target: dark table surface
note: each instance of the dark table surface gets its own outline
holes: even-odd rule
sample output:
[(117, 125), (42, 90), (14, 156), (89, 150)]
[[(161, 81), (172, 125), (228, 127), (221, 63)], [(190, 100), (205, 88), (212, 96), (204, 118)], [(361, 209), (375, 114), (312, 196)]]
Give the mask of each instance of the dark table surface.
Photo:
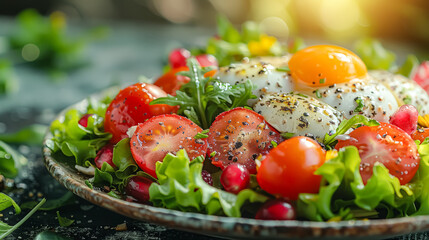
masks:
[[(37, 69), (31, 68), (24, 64), (19, 64), (14, 67), (20, 82), (20, 90), (15, 94), (8, 96), (0, 96), (0, 132), (13, 132), (29, 124), (38, 123), (48, 125), (59, 111), (67, 106), (79, 101), (91, 94), (113, 85), (124, 85), (136, 82), (139, 76), (156, 77), (161, 73), (163, 64), (170, 49), (177, 46), (184, 46), (203, 45), (207, 37), (213, 33), (214, 29), (207, 29), (200, 27), (168, 25), (155, 25), (132, 23), (113, 23), (104, 25), (110, 27), (110, 36), (105, 39), (89, 45), (84, 54), (90, 63), (90, 65), (76, 71), (68, 73), (62, 81), (53, 82), (47, 73)], [(70, 227), (60, 227), (56, 216), (56, 210), (50, 211), (38, 211), (23, 225), (11, 235), (7, 239), (45, 239), (59, 239), (63, 237), (67, 239), (146, 239), (150, 240), (163, 239), (216, 239), (212, 237), (185, 232), (128, 218), (92, 204), (76, 196), (74, 204), (59, 209), (61, 216), (76, 220)], [(14, 147), (27, 157), (29, 162), (20, 172), (14, 183), (17, 189), (10, 194), (19, 204), (32, 200), (39, 200), (44, 197), (48, 199), (58, 198), (68, 191), (52, 178), (43, 164), (41, 146), (14, 145)], [(0, 19), (0, 36), (6, 36), (14, 29), (14, 22), (10, 19)], [(16, 223), (24, 214), (14, 215), (13, 210), (4, 211), (0, 219), (10, 224)], [(429, 239), (429, 234), (414, 234), (401, 237), (395, 239)], [(77, 23), (72, 26), (71, 32), (77, 32), (90, 26), (84, 23)], [(117, 231), (116, 227), (125, 222), (127, 227), (127, 231)]]

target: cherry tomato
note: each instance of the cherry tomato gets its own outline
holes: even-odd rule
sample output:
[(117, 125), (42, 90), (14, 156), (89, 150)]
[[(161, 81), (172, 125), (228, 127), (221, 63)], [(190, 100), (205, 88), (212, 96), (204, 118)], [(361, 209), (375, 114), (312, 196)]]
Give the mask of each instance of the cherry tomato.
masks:
[(379, 126), (365, 126), (357, 128), (349, 134), (351, 138), (348, 140), (339, 140), (335, 148), (338, 149), (349, 145), (353, 145), (357, 147), (361, 158), (360, 173), (365, 184), (372, 175), (375, 162), (380, 162), (388, 169), (390, 174), (398, 178), (401, 184), (406, 184), (412, 179), (418, 169), (420, 158), (418, 154), (416, 145), (411, 137), (405, 132), (399, 128), (391, 124), (382, 122)]
[(207, 54), (204, 54), (196, 56), (196, 58), (199, 63), (201, 67), (216, 66), (217, 68), (218, 64), (217, 60), (213, 55)]
[(106, 111), (104, 126), (106, 132), (110, 132), (112, 135), (111, 143), (117, 143), (122, 139), (128, 137), (127, 132), (128, 128), (137, 124), (143, 122), (153, 116), (164, 114), (171, 113), (177, 110), (177, 106), (171, 106), (162, 104), (150, 105), (148, 104), (154, 99), (167, 96), (167, 94), (161, 89), (155, 85), (143, 83), (136, 83), (121, 90), (108, 107)]
[(424, 61), (426, 62), (421, 63), (414, 73), (414, 76), (411, 78), (415, 81), (429, 94), (429, 61)]
[(177, 48), (179, 49), (174, 49), (174, 50), (170, 52), (169, 59), (170, 66), (174, 69), (174, 68), (185, 67), (186, 65), (186, 61), (190, 56), (191, 58), (191, 54), (187, 49), (181, 48)]
[(280, 134), (266, 122), (262, 116), (253, 111), (240, 107), (220, 114), (211, 125), (207, 140), (209, 145), (208, 149), (208, 153), (211, 158), (212, 164), (223, 169), (233, 163), (238, 163), (243, 165), (248, 169), (250, 173), (256, 173), (256, 167), (255, 160), (261, 155), (266, 155), (273, 146), (272, 141), (279, 143), (282, 141)]
[(130, 178), (128, 183), (126, 186), (125, 190), (127, 194), (134, 198), (137, 202), (144, 203), (149, 203), (150, 196), (149, 193), (149, 188), (153, 181), (145, 177), (139, 176), (135, 176)]
[(315, 141), (307, 137), (299, 136), (288, 139), (277, 146), (277, 147), (270, 151), (263, 161), (262, 161), (257, 173), (257, 180), (261, 188), (269, 193), (281, 196), (290, 200), (297, 200), (299, 193), (317, 193), (320, 185), (321, 177), (313, 173), (325, 162), (325, 152), (321, 146)]
[(136, 162), (142, 170), (156, 178), (156, 161), (163, 161), (164, 157), (169, 153), (175, 154), (179, 149), (185, 149), (188, 155), (191, 160), (201, 155), (205, 156), (207, 149), (206, 139), (194, 139), (194, 136), (203, 130), (200, 127), (187, 118), (176, 115), (168, 114), (153, 117), (143, 123), (139, 123), (130, 141), (131, 152)]
[(184, 66), (185, 67), (180, 67), (171, 69), (171, 70), (160, 77), (154, 82), (154, 85), (158, 86), (168, 94), (175, 96), (176, 95), (176, 91), (180, 89), (181, 86), (189, 82), (190, 80), (189, 78), (181, 75), (176, 74), (182, 71), (188, 71), (188, 67)]
[[(178, 68), (172, 69), (157, 79), (154, 84), (155, 85), (159, 87), (163, 90), (168, 94), (174, 96), (176, 95), (176, 91), (180, 89), (181, 86), (189, 82), (190, 80), (189, 78), (178, 74), (176, 74), (182, 71), (189, 71), (188, 67), (180, 67)], [(212, 70), (203, 75), (206, 77), (213, 77), (216, 72), (216, 70)]]
[(428, 136), (429, 138), (429, 128), (421, 128), (414, 132), (411, 136), (413, 140), (420, 140), (418, 141), (423, 142)]

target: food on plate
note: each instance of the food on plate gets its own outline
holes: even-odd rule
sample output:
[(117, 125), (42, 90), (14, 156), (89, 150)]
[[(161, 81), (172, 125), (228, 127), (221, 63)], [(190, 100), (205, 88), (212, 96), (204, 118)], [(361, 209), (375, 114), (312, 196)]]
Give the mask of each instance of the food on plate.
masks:
[(53, 138), (46, 143), (53, 152), (76, 160), (76, 169), (88, 175), (87, 185), (121, 199), (181, 211), (269, 220), (293, 220), (332, 221), (429, 215), (429, 134), (428, 95), (425, 90), (429, 80), (425, 63), (414, 69), (415, 57), (400, 67), (392, 68), (391, 54), (384, 56), (374, 55), (374, 43), (369, 41), (359, 43), (359, 52), (365, 61), (351, 51), (341, 47), (329, 45), (304, 46), (297, 41), (288, 47), (283, 45), (275, 38), (261, 33), (254, 24), (246, 23), (241, 33), (224, 19), (219, 19), (219, 36), (210, 39), (207, 48), (196, 50), (176, 49), (171, 52), (166, 72), (152, 84), (138, 83), (126, 87), (114, 96), (99, 100), (90, 100), (85, 110), (71, 109), (64, 117), (53, 122), (51, 128)]

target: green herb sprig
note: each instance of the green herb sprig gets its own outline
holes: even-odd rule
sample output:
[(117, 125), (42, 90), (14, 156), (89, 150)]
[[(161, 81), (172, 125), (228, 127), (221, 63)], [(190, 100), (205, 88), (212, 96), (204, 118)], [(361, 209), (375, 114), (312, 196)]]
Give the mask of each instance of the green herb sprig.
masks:
[(189, 58), (186, 65), (191, 69), (187, 72), (181, 72), (180, 74), (190, 78), (190, 82), (182, 86), (181, 89), (176, 92), (176, 96), (169, 96), (156, 99), (151, 102), (150, 105), (159, 104), (165, 104), (173, 106), (178, 105), (180, 106), (178, 114), (185, 116), (204, 129), (208, 129), (216, 116), (222, 112), (230, 110), (234, 108), (247, 106), (247, 100), (257, 98), (252, 92), (253, 88), (253, 84), (249, 81), (240, 84), (232, 85), (224, 83), (210, 77), (204, 77), (205, 73), (211, 70), (206, 68), (202, 69), (194, 58)]

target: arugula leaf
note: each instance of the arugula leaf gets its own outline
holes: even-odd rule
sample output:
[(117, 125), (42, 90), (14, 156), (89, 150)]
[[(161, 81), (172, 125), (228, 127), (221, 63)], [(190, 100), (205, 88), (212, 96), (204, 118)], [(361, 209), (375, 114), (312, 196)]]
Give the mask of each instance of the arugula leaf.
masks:
[(18, 228), (34, 214), (46, 201), (46, 199), (42, 199), (39, 204), (34, 207), (26, 216), (13, 226), (11, 226), (5, 223), (0, 221), (0, 239), (4, 239), (6, 237)]
[(18, 80), (13, 70), (12, 64), (8, 60), (4, 59), (0, 59), (0, 95), (12, 93), (17, 91), (19, 87)]
[(365, 38), (357, 42), (355, 46), (355, 49), (357, 53), (361, 58), (366, 65), (368, 69), (376, 69), (387, 70), (392, 69), (395, 65), (395, 61), (396, 57), (394, 53), (385, 49), (380, 42), (374, 39), (369, 38)]
[(67, 227), (74, 223), (75, 221), (76, 220), (69, 219), (65, 217), (60, 216), (60, 214), (58, 210), (56, 213), (57, 215), (58, 221), (61, 227)]
[(27, 159), (22, 155), (13, 149), (5, 143), (1, 141), (0, 142), (0, 174), (3, 175), (8, 178), (13, 178), (17, 176), (19, 167), (26, 164), (27, 163)]
[[(322, 182), (318, 194), (300, 194), (297, 206), (298, 215), (314, 221), (321, 221), (333, 219), (344, 220), (358, 218), (364, 218), (383, 217), (387, 218), (407, 216), (416, 212), (415, 203), (415, 196), (411, 188), (405, 185), (400, 186), (399, 179), (389, 174), (388, 169), (384, 167), (381, 163), (376, 163), (373, 168), (373, 174), (365, 186), (363, 183), (359, 170), (361, 160), (356, 146), (350, 146), (340, 149), (338, 156), (324, 163), (315, 173), (322, 176)], [(382, 215), (383, 212), (387, 212), (386, 216)]]
[(170, 96), (159, 98), (154, 100), (149, 104), (166, 104), (174, 106), (179, 104), (178, 114), (188, 117), (192, 121), (199, 125), (204, 129), (208, 129), (215, 118), (220, 113), (238, 107), (246, 106), (248, 100), (257, 97), (252, 93), (253, 85), (249, 80), (245, 83), (233, 85), (221, 82), (212, 78), (204, 77), (204, 74), (208, 69), (202, 69), (194, 58), (187, 59), (187, 64), (190, 70), (181, 74), (190, 78), (190, 82), (182, 86), (180, 90), (176, 91), (176, 96)]
[[(75, 199), (76, 201), (75, 195), (71, 192), (67, 191), (64, 195), (59, 198), (55, 199), (51, 199), (47, 200), (45, 204), (41, 207), (40, 206), (39, 210), (46, 211), (54, 210), (62, 207), (75, 204)], [(21, 208), (24, 209), (31, 209), (35, 207), (38, 203), (39, 202), (34, 201), (30, 201), (22, 204), (21, 203)]]
[(419, 66), (419, 62), (418, 58), (414, 55), (408, 55), (407, 58), (403, 64), (396, 72), (398, 74), (400, 74), (406, 77), (410, 77), (414, 70)]
[(339, 135), (344, 134), (350, 129), (359, 125), (374, 126), (378, 126), (379, 124), (376, 120), (370, 119), (362, 115), (356, 115), (351, 118), (347, 120), (343, 120), (338, 127), (333, 135), (325, 134), (324, 140), (323, 142), (325, 146), (332, 145), (336, 142), (335, 138)]
[(152, 183), (149, 189), (150, 199), (154, 206), (161, 207), (189, 212), (199, 212), (211, 215), (224, 215), (232, 217), (241, 217), (240, 209), (246, 202), (257, 203), (264, 203), (268, 198), (249, 189), (243, 190), (237, 195), (229, 193), (209, 185), (203, 180), (201, 174), (204, 158), (200, 156), (191, 162), (185, 150), (179, 150), (175, 156), (169, 153), (162, 162), (157, 162), (156, 167), (156, 171), (159, 183)]
[(38, 124), (34, 124), (20, 129), (18, 132), (5, 134), (0, 134), (0, 141), (7, 142), (5, 143), (22, 144), (27, 144), (38, 145), (42, 144), (43, 138), (46, 132), (47, 128), (47, 126)]

